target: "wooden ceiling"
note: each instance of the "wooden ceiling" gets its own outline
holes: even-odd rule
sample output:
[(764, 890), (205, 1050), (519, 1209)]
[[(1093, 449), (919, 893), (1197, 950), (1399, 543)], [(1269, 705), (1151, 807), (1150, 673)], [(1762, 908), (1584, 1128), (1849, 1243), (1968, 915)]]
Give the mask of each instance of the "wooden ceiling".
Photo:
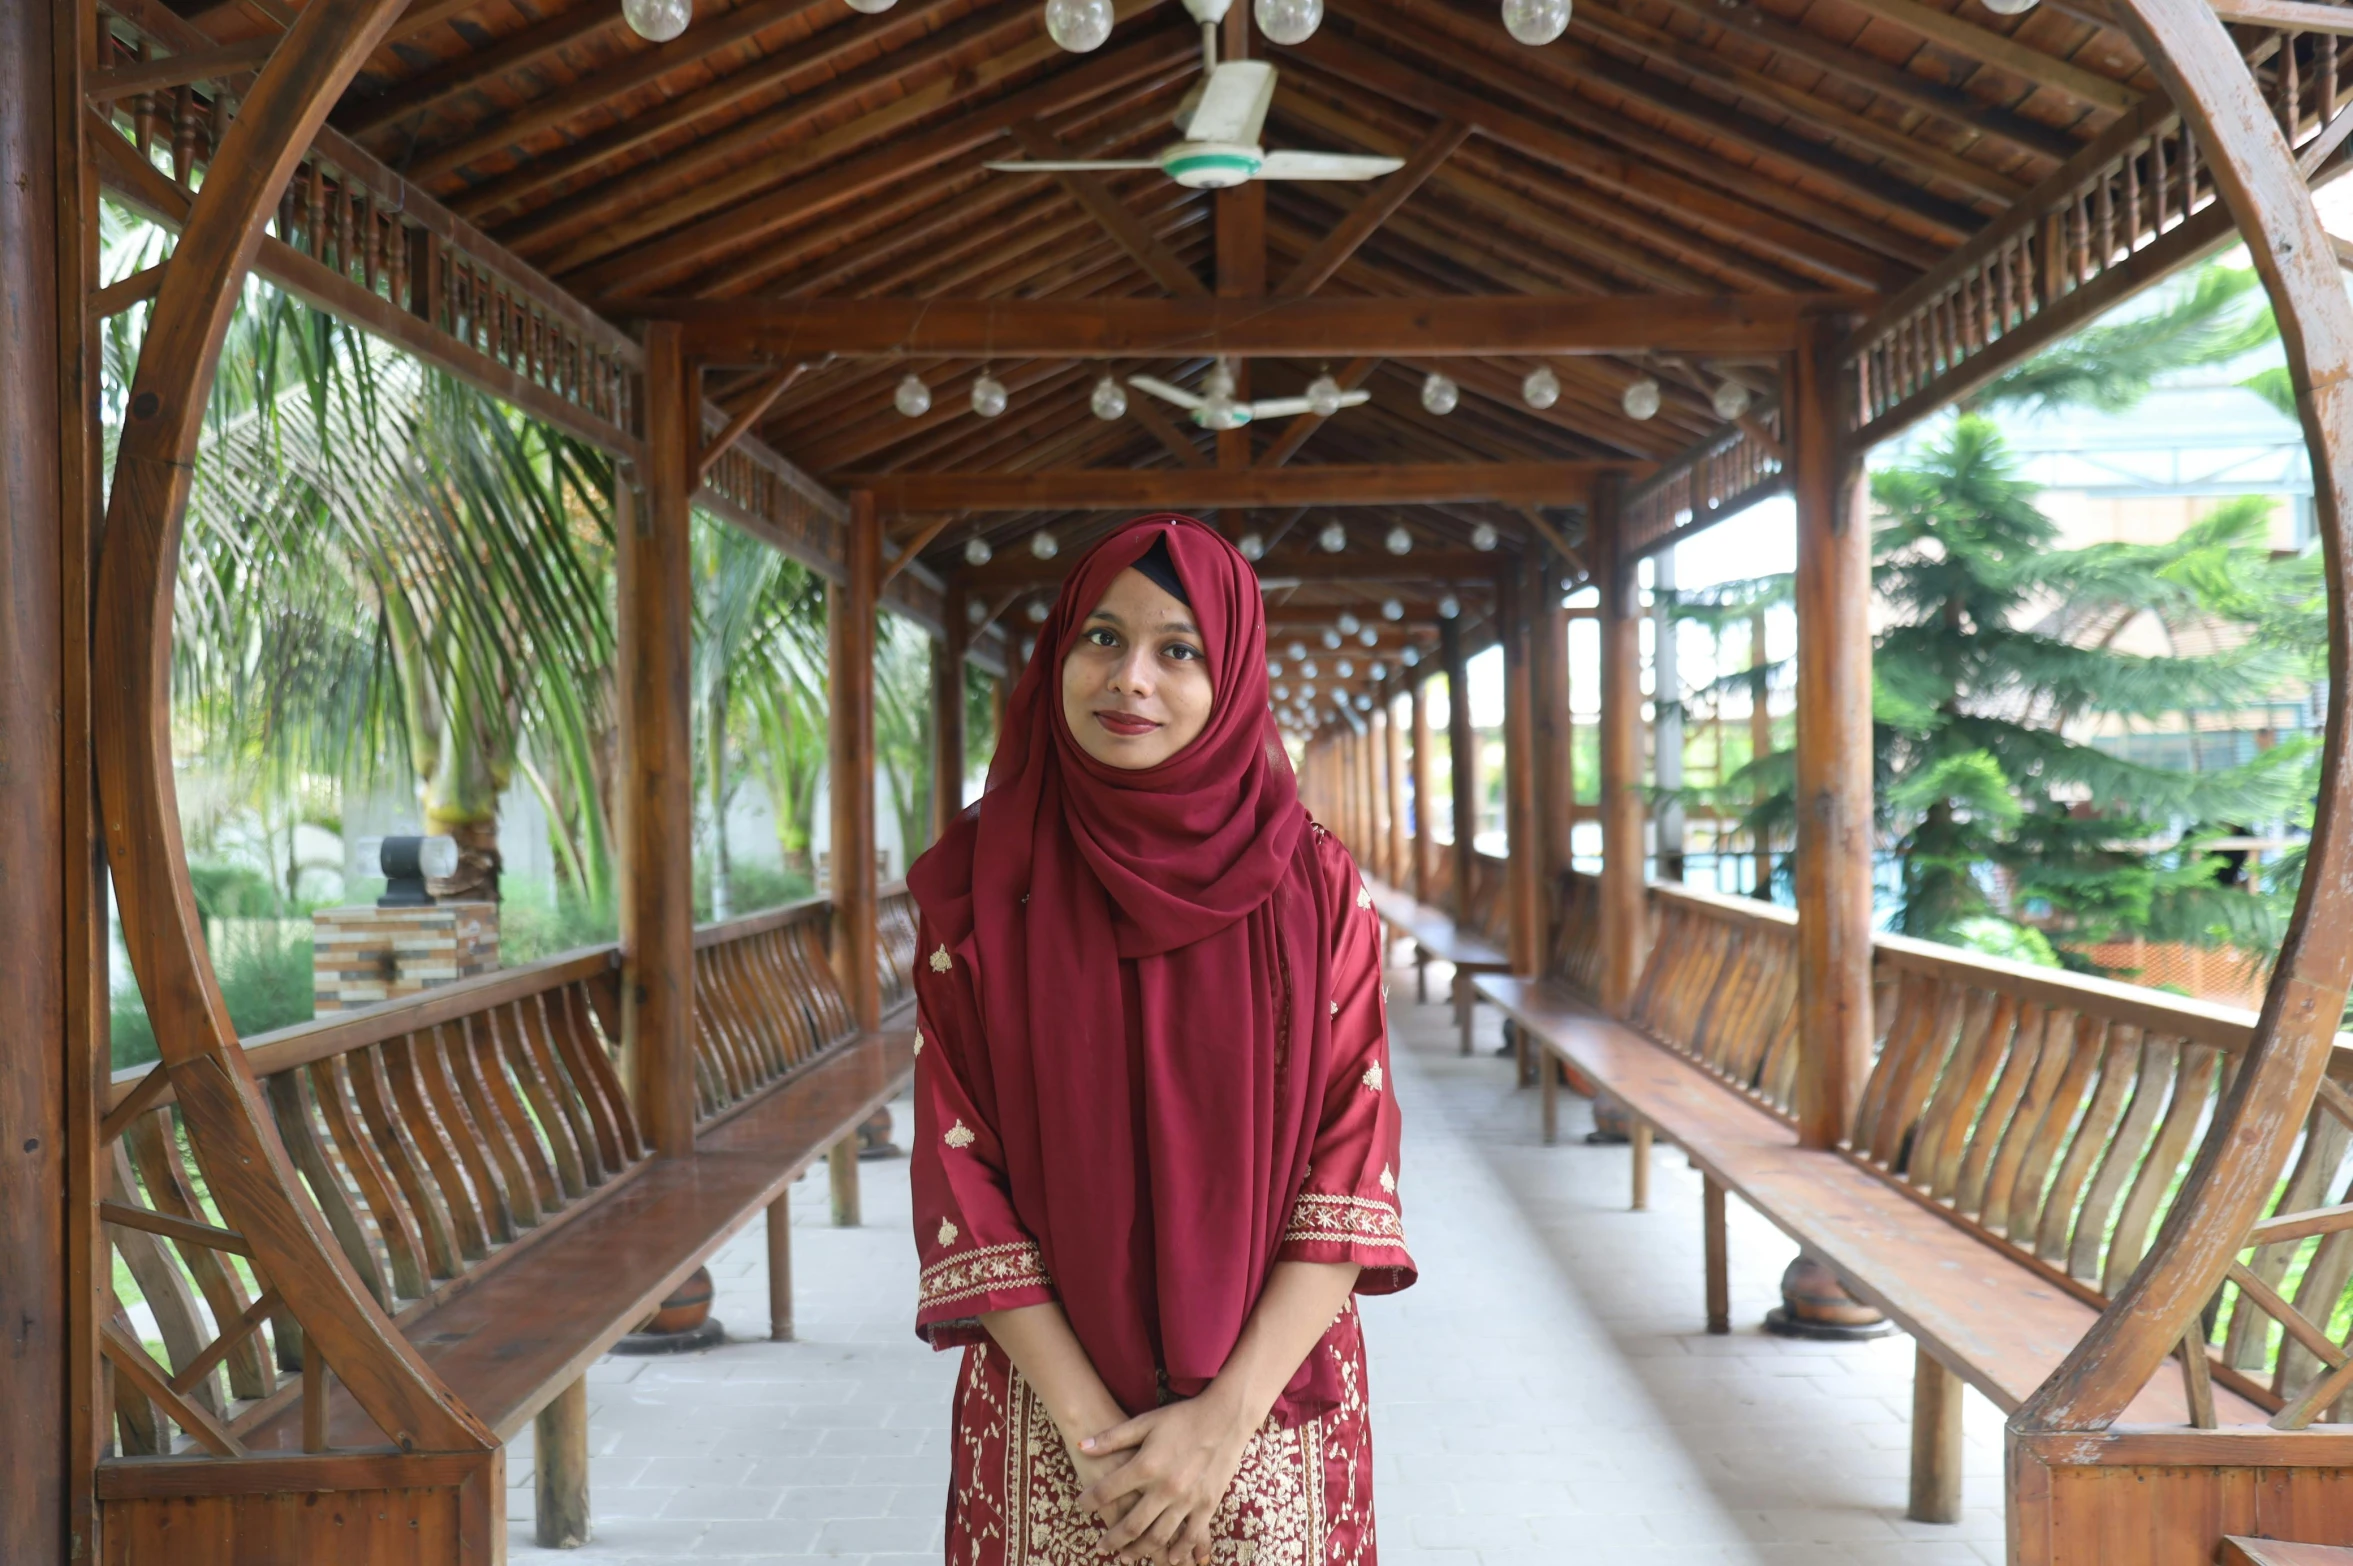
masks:
[[(1184, 191), (1154, 171), (1060, 178), (987, 172), (990, 158), (1147, 155), (1174, 138), (1173, 115), (1200, 72), (1198, 32), (1174, 0), (1122, 0), (1112, 40), (1089, 56), (1064, 53), (1045, 36), (1039, 0), (907, 0), (869, 16), (838, 0), (701, 0), (684, 35), (656, 47), (626, 29), (616, 0), (418, 0), (334, 114), (336, 126), (581, 297), (1120, 298), (1259, 296), (1882, 294), (1897, 292), (2155, 88), (2140, 59), (2095, 0), (2047, 0), (2016, 18), (1958, 0), (1578, 0), (1568, 35), (1541, 49), (1513, 42), (1489, 0), (1330, 0), (1320, 32), (1298, 48), (1267, 46), (1237, 0), (1223, 50), (1275, 60), (1281, 74), (1265, 145), (1396, 154), (1408, 168), (1374, 185), (1271, 184), (1214, 194)], [(1105, 369), (1197, 383), (1204, 359), (1005, 361), (985, 366), (1010, 392), (1009, 411), (985, 420), (969, 408), (975, 360), (817, 359), (785, 377), (770, 367), (713, 367), (705, 388), (821, 480), (862, 473), (1373, 463), (1663, 461), (1719, 427), (1709, 392), (1737, 378), (1767, 407), (1778, 392), (1776, 361), (1653, 353), (1553, 357), (1562, 396), (1541, 413), (1520, 400), (1533, 357), (1331, 362), (1330, 372), (1373, 393), (1368, 406), (1216, 437), (1135, 391), (1117, 421), (1095, 418), (1087, 395)], [(1402, 525), (1426, 559), (1459, 559), (1483, 522), (1513, 551), (1546, 524), (1575, 539), (1573, 510), (1476, 503), (1261, 511), (1222, 520), (1295, 560), (1329, 520), (1344, 524), (1349, 556), (1395, 568), (1379, 540)], [(997, 511), (893, 518), (894, 535), (949, 571), (977, 536), (1003, 556), (1041, 528), (1070, 550), (1113, 514)], [(224, 43), (264, 30), (264, 0), (178, 7)], [(1303, 602), (1433, 601), (1449, 587), (1312, 582)], [(1297, 394), (1318, 364), (1274, 358), (1243, 367), (1254, 395)], [(1641, 422), (1620, 411), (1623, 389), (1646, 374), (1663, 387), (1661, 412)], [(910, 370), (930, 384), (932, 411), (911, 420), (894, 410), (892, 388)], [(1418, 395), (1431, 370), (1460, 383), (1460, 406), (1441, 418)]]

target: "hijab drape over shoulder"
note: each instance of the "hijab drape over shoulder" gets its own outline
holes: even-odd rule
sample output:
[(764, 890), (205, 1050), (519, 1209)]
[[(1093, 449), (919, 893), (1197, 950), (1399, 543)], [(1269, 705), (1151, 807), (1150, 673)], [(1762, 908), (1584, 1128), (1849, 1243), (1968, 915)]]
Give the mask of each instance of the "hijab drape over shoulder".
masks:
[[(937, 1342), (968, 1341), (976, 1313), (1056, 1297), (1112, 1394), (1131, 1411), (1201, 1391), (1223, 1366), (1277, 1259), (1294, 1254), (1365, 1262), (1368, 1292), (1411, 1281), (1394, 1207), (1395, 1118), (1380, 1091), (1378, 988), (1378, 949), (1348, 856), (1306, 817), (1268, 705), (1263, 603), (1252, 567), (1216, 533), (1190, 518), (1155, 515), (1117, 529), (1072, 570), (1012, 696), (983, 799), (909, 873), (922, 920), (916, 1234), (925, 1266), (920, 1327)], [(1062, 664), (1113, 579), (1158, 545), (1168, 553), (1200, 631), (1215, 699), (1206, 728), (1184, 751), (1151, 769), (1121, 770), (1089, 757), (1066, 726), (1061, 701)], [(1322, 1201), (1356, 1202), (1359, 1177), (1380, 1209), (1320, 1250), (1297, 1250), (1299, 1212), (1338, 1111), (1357, 1111), (1359, 1152), (1336, 1159), (1350, 1172)], [(1302, 1418), (1334, 1403), (1327, 1356), (1310, 1355), (1276, 1412)], [(1369, 1028), (1343, 1001), (1370, 987)]]

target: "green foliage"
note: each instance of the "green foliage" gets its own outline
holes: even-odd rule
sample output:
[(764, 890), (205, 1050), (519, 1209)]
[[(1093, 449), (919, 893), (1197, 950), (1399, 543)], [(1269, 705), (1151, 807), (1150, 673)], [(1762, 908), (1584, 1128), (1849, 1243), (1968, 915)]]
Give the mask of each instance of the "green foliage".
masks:
[(2255, 271), (2210, 264), (2191, 273), (2162, 296), (2158, 307), (2145, 313), (2089, 327), (1994, 380), (1960, 405), (1965, 412), (1981, 412), (2003, 405), (2023, 405), (2043, 409), (2084, 405), (2108, 412), (2124, 412), (2141, 401), (2161, 374), (2235, 359), (2271, 339), (2277, 330), (2262, 303)]
[[(308, 935), (275, 919), (207, 921), (217, 946), (211, 955), (231, 1021), (240, 1037), (248, 1037), (310, 1019), (314, 1014), (313, 943)], [(114, 995), (110, 1021), (112, 1063), (117, 1070), (152, 1062), (159, 1057), (154, 1032), (138, 991), (128, 988)]]
[(552, 901), (536, 889), (518, 885), (510, 889), (499, 906), (501, 966), (516, 966), (582, 947), (605, 943), (618, 939), (618, 914), (610, 904), (596, 903), (560, 892)]

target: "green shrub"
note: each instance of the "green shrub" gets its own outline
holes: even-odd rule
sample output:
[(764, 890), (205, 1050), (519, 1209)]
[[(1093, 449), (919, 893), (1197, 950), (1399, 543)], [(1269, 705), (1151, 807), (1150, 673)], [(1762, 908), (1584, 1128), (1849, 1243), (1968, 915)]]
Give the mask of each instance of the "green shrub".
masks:
[[(309, 1019), (314, 1015), (313, 942), (271, 921), (222, 921), (211, 926), (219, 933), (220, 950), (214, 953), (216, 973), (233, 1026), (243, 1038)], [(159, 1059), (155, 1034), (138, 990), (131, 987), (115, 994), (110, 1020), (112, 1062), (117, 1070)]]

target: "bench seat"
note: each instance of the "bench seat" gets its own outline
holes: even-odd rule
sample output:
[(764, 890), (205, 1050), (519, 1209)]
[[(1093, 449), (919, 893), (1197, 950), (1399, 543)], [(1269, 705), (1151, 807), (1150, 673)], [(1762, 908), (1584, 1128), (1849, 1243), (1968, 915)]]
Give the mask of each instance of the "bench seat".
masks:
[[(512, 1438), (725, 1243), (785, 1192), (807, 1166), (898, 1093), (913, 1068), (911, 1028), (866, 1035), (778, 1083), (702, 1133), (691, 1158), (643, 1160), (615, 1178), (616, 1186), (560, 1216), (550, 1232), (530, 1237), (469, 1271), (461, 1289), (400, 1320), (405, 1333), (437, 1375), (502, 1438)], [(337, 1448), (379, 1446), (384, 1437), (339, 1385), (329, 1411), (329, 1440)], [(301, 1408), (294, 1405), (254, 1430), (247, 1443), (255, 1449), (301, 1450)]]
[(1453, 996), (1460, 1032), (1462, 1053), (1471, 1049), (1473, 993), (1471, 981), (1479, 975), (1508, 973), (1512, 965), (1503, 949), (1475, 930), (1465, 929), (1445, 912), (1418, 901), (1401, 890), (1368, 876), (1364, 883), (1376, 912), (1393, 936), (1413, 943), (1420, 999), (1427, 1000), (1425, 966), (1431, 960), (1449, 963), (1455, 971)]
[[(2089, 1329), (2100, 1311), (2013, 1253), (1977, 1237), (1930, 1203), (1842, 1153), (1801, 1148), (1791, 1123), (1691, 1059), (1602, 1014), (1559, 981), (1487, 976), (1477, 989), (1546, 1048), (1624, 1103), (1637, 1120), (1685, 1152), (1710, 1180), (1739, 1196), (1837, 1274), (1849, 1291), (1895, 1321), (1940, 1363), (2010, 1413), (2034, 1391)], [(2124, 1416), (2131, 1423), (2182, 1425), (2188, 1418), (2179, 1376), (2155, 1377)], [(2220, 1385), (2214, 1388), (2217, 1415), (2224, 1424), (2262, 1424), (2268, 1412)]]

